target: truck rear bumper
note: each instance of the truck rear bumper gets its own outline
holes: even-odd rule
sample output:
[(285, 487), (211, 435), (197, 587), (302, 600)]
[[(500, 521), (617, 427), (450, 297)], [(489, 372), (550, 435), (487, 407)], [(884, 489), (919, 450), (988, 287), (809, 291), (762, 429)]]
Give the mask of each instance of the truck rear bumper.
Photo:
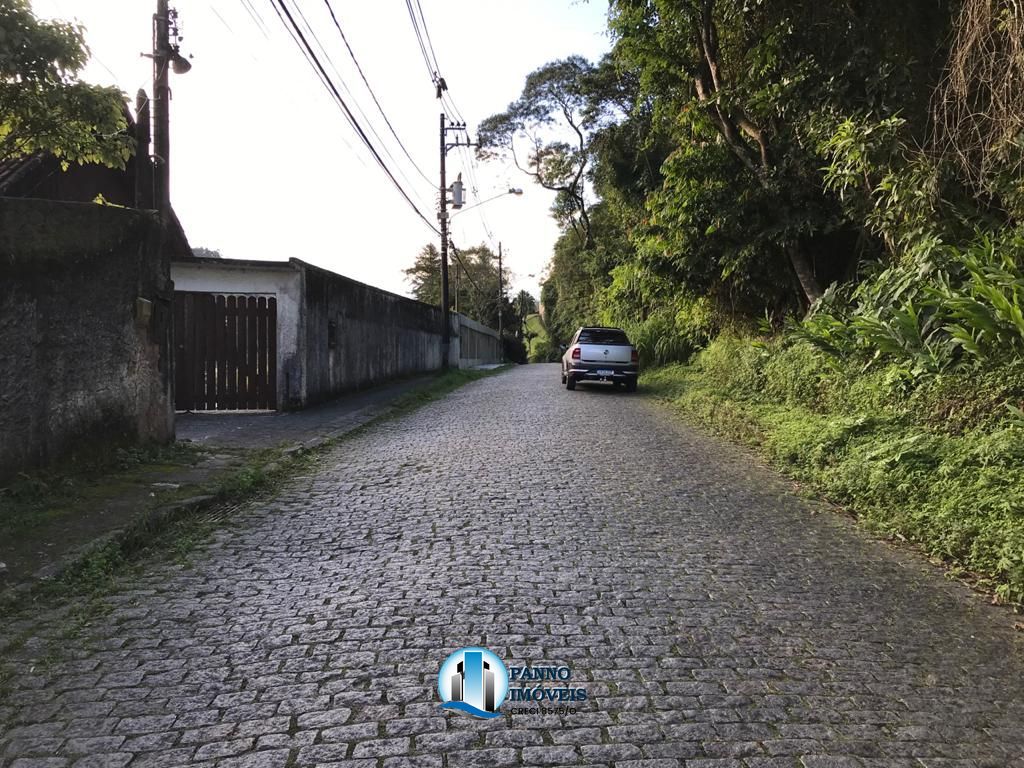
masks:
[(608, 364), (574, 363), (568, 370), (568, 375), (577, 381), (605, 381), (620, 382), (635, 381), (639, 375), (638, 366), (615, 366)]

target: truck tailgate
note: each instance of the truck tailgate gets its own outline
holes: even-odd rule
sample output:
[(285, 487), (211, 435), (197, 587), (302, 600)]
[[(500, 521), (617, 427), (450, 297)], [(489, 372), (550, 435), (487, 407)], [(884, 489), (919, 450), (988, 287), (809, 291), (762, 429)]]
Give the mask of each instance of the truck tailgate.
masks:
[(625, 345), (580, 344), (581, 360), (588, 363), (606, 363), (618, 365), (631, 363), (632, 346)]

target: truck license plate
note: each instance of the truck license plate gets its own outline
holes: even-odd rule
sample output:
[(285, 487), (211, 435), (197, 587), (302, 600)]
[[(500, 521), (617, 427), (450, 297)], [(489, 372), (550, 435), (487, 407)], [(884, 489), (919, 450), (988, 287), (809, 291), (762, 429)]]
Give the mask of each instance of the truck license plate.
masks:
[(597, 374), (600, 376), (612, 376), (614, 372), (612, 370), (602, 369), (601, 370), (597, 370)]

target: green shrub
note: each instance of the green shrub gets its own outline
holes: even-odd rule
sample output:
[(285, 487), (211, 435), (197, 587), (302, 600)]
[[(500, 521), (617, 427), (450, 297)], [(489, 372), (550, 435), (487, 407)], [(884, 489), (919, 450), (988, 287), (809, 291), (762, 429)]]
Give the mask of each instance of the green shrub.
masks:
[(789, 338), (755, 341), (730, 334), (716, 339), (691, 364), (666, 367), (644, 374), (644, 389), (678, 407), (687, 417), (719, 433), (758, 447), (780, 468), (855, 512), (864, 525), (880, 534), (903, 537), (958, 570), (979, 574), (1002, 600), (1024, 603), (1024, 407), (1024, 362), (1016, 361), (981, 373), (953, 372), (923, 379), (912, 377), (898, 364), (862, 370), (853, 365), (837, 367), (820, 348)]

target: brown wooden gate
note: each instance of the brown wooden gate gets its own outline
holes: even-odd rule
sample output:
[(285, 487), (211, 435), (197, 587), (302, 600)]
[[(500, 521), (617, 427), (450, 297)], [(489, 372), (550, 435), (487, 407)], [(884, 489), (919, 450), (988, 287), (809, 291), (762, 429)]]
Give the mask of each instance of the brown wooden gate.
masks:
[(276, 369), (277, 347), (276, 297), (223, 295), (195, 292), (174, 292), (175, 371), (175, 405), (178, 410), (238, 410), (277, 409)]

